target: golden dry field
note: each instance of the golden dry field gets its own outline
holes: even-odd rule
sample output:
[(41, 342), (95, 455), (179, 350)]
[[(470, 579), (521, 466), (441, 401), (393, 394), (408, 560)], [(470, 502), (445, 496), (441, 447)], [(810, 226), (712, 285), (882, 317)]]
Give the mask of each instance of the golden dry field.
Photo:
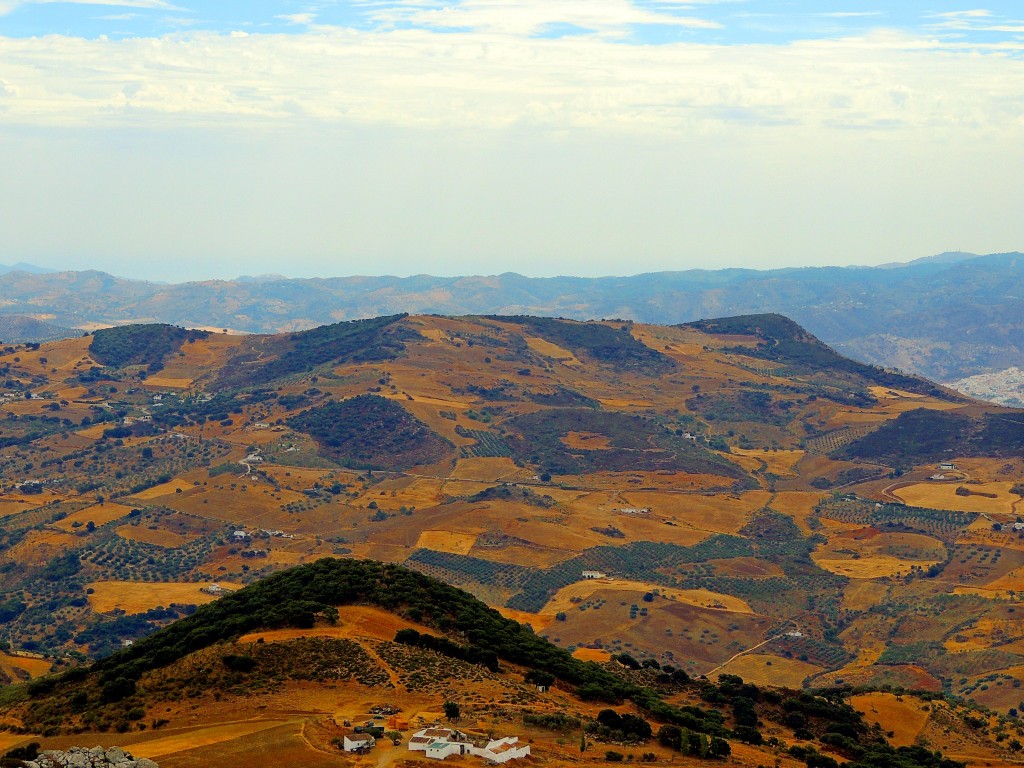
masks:
[(906, 698), (889, 693), (880, 692), (853, 696), (850, 701), (851, 705), (863, 714), (868, 723), (878, 723), (884, 731), (893, 731), (890, 742), (895, 746), (912, 746), (926, 725), (931, 713), (930, 707), (913, 697)]
[[(89, 602), (95, 610), (101, 613), (108, 613), (119, 607), (129, 613), (139, 613), (161, 606), (166, 607), (173, 603), (200, 605), (212, 602), (218, 598), (199, 589), (209, 584), (196, 582), (188, 583), (149, 583), (139, 582), (97, 581), (87, 586), (94, 591), (88, 595)], [(228, 582), (219, 582), (221, 586), (231, 589), (240, 589), (241, 585)]]
[[(1010, 492), (1013, 482), (998, 482), (979, 484), (968, 484), (960, 482), (936, 482), (932, 481), (902, 487), (892, 492), (909, 505), (928, 508), (994, 514), (1011, 514), (1024, 513), (1021, 497)], [(957, 489), (966, 489), (969, 495), (957, 494)]]
[(908, 533), (884, 533), (874, 529), (859, 528), (857, 529), (831, 532), (828, 536), (828, 542), (816, 550), (813, 555), (814, 560), (820, 567), (842, 576), (858, 579), (867, 579), (898, 575), (909, 572), (914, 566), (927, 567), (946, 558), (946, 549), (941, 541), (925, 535)]
[(133, 505), (127, 506), (115, 503), (105, 502), (90, 506), (69, 515), (56, 522), (56, 526), (67, 531), (71, 531), (87, 525), (90, 521), (97, 527), (125, 517), (138, 507)]
[(716, 675), (727, 674), (736, 675), (756, 685), (795, 688), (801, 688), (805, 680), (822, 672), (823, 668), (809, 663), (774, 655), (747, 654), (729, 661), (717, 671)]

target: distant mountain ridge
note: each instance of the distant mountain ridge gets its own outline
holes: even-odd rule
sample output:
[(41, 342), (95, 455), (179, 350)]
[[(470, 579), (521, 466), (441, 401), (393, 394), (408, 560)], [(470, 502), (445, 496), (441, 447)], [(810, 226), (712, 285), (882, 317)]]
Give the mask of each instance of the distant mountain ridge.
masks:
[(886, 267), (815, 267), (768, 270), (731, 269), (649, 273), (626, 277), (581, 278), (577, 277), (532, 278), (512, 273), (490, 276), (437, 277), (428, 275), (293, 279), (270, 276), (164, 285), (120, 278), (96, 271), (32, 274), (20, 271), (0, 274), (1, 313), (26, 315), (53, 314), (55, 323), (67, 327), (134, 322), (164, 322), (179, 325), (265, 333), (295, 331), (337, 321), (400, 313), (537, 315), (573, 318), (619, 318), (662, 324), (690, 322), (703, 318), (769, 312), (785, 314), (846, 355), (882, 366), (897, 368), (947, 382), (1024, 364), (1024, 253), (986, 254), (950, 253)]

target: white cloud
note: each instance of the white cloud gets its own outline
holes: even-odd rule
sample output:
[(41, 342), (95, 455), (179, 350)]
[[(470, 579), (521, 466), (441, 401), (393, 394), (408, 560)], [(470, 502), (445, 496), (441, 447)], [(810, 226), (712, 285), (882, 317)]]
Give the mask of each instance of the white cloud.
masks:
[(1002, 43), (989, 48), (887, 32), (836, 40), (801, 41), (785, 45), (625, 45), (599, 35), (544, 39), (495, 31), (438, 33), (421, 29), (378, 31), (318, 28), (300, 35), (224, 35), (202, 32), (153, 38), (93, 40), (57, 36), (29, 39), (0, 38), (0, 77), (17, 90), (17, 98), (7, 98), (3, 122), (45, 125), (127, 124), (161, 126), (171, 122), (266, 126), (302, 120), (323, 123), (464, 129), (624, 132), (665, 134), (789, 126), (820, 133), (838, 125), (874, 126), (907, 134), (953, 129), (973, 136), (1009, 132), (1019, 136), (1022, 112), (1014, 111), (1024, 90), (1024, 44)]
[(681, 16), (666, 10), (653, 10), (642, 8), (627, 0), (464, 0), (457, 4), (440, 4), (431, 0), (409, 0), (398, 4), (387, 4), (370, 11), (369, 16), (374, 22), (391, 25), (404, 24), (427, 29), (465, 29), (515, 35), (533, 35), (541, 33), (550, 25), (559, 24), (571, 25), (593, 32), (623, 34), (633, 25), (658, 25), (714, 29), (720, 26), (717, 22), (691, 16)]
[(0, 16), (7, 15), (17, 8), (27, 5), (62, 3), (71, 4), (128, 7), (146, 9), (171, 10), (179, 11), (183, 9), (163, 0), (0, 0)]
[(309, 12), (304, 13), (285, 14), (274, 17), (280, 19), (287, 21), (292, 24), (303, 26), (307, 26), (313, 23), (317, 16), (315, 13)]

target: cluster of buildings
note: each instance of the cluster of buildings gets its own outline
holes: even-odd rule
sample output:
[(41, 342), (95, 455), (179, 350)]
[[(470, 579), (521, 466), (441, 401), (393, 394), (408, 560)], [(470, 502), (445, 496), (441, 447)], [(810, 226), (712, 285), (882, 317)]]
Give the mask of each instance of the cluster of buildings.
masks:
[[(503, 764), (513, 760), (530, 756), (530, 745), (521, 744), (518, 737), (512, 736), (498, 739), (474, 738), (460, 731), (435, 725), (415, 732), (408, 740), (408, 750), (412, 752), (420, 752), (427, 758), (441, 760), (454, 755), (468, 755), (481, 758), (494, 764)], [(361, 728), (343, 737), (342, 746), (345, 752), (366, 753), (373, 749), (382, 733), (376, 733), (374, 728)]]

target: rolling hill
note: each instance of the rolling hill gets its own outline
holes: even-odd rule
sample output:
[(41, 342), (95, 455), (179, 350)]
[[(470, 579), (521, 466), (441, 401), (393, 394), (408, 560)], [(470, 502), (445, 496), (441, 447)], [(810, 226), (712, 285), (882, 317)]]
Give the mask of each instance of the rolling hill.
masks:
[(326, 323), (400, 313), (540, 315), (580, 319), (623, 318), (645, 323), (674, 324), (727, 315), (776, 312), (789, 316), (839, 351), (858, 360), (915, 373), (947, 383), (1024, 364), (1024, 260), (1019, 253), (979, 255), (954, 253), (881, 267), (815, 267), (763, 271), (740, 269), (679, 271), (604, 278), (530, 278), (511, 273), (494, 276), (435, 277), (431, 276), (288, 279), (277, 276), (168, 285), (129, 280), (94, 271), (35, 274), (19, 271), (0, 274), (3, 314), (51, 315), (57, 325), (81, 328), (146, 321), (256, 333), (276, 333), (307, 329)]
[(891, 687), (943, 693), (1006, 715), (1024, 699), (1014, 683), (1024, 666), (1024, 613), (1017, 610), (1023, 563), (1024, 431), (1021, 411), (973, 401), (924, 379), (847, 360), (785, 316), (749, 315), (671, 326), (507, 316), (412, 316), (399, 314), (270, 336), (242, 336), (139, 323), (44, 345), (10, 345), (1, 356), (0, 620), (5, 628), (0, 671), (10, 682), (145, 643), (159, 628), (185, 626), (226, 592), (320, 558), (367, 559), (401, 566), (465, 590), (570, 654), (601, 659), (620, 654), (681, 669), (690, 677), (737, 674), (754, 682), (799, 687)]
[[(697, 681), (675, 666), (623, 655), (603, 664), (578, 659), (462, 591), (402, 567), (370, 561), (327, 558), (278, 573), (221, 599), (87, 668), (79, 667), (0, 691), (0, 707), (8, 732), (7, 743), (23, 754), (31, 742), (47, 748), (64, 748), (87, 739), (119, 742), (138, 756), (158, 759), (164, 768), (201, 763), (207, 766), (235, 765), (240, 760), (308, 765), (381, 765), (414, 758), (412, 732), (446, 722), (450, 739), (482, 744), (499, 736), (530, 743), (530, 761), (553, 766), (602, 762), (673, 762), (679, 759), (750, 766), (770, 760), (792, 767), (837, 768), (840, 760), (852, 768), (965, 768), (968, 762), (1009, 761), (1021, 745), (1005, 737), (1013, 722), (1005, 718), (992, 722), (942, 697), (908, 697), (911, 706), (926, 713), (907, 718), (902, 696), (833, 690), (811, 693), (752, 684), (731, 673)], [(340, 748), (362, 722), (388, 736), (366, 754), (343, 754)], [(923, 746), (922, 739), (941, 733), (940, 743)]]

